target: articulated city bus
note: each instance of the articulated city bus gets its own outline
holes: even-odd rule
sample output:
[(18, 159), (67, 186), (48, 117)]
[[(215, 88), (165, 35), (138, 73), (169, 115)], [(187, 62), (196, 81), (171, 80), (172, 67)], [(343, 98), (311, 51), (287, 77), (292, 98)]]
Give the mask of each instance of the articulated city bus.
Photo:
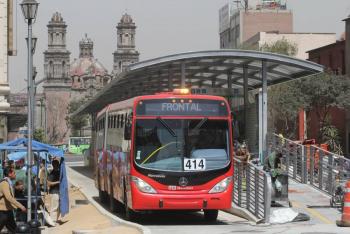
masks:
[(96, 124), (96, 152), (97, 162), (95, 183), (98, 189), (101, 201), (108, 202), (112, 211), (120, 212), (125, 210), (127, 219), (134, 219), (136, 215), (144, 211), (159, 210), (203, 210), (205, 219), (209, 221), (215, 221), (218, 215), (218, 210), (230, 208), (231, 204), (233, 185), (232, 181), (233, 169), (232, 122), (231, 113), (227, 102), (224, 98), (215, 96), (189, 94), (187, 90), (180, 89), (170, 93), (162, 93), (154, 95), (141, 96), (107, 106), (97, 115)]

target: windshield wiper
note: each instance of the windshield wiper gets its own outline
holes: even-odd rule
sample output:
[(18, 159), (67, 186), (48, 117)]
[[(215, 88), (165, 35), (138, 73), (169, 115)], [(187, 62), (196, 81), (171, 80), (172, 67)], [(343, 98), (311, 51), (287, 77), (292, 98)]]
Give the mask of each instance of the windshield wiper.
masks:
[(174, 131), (164, 120), (159, 117), (157, 117), (157, 119), (168, 131), (173, 137), (177, 137), (176, 133)]
[(208, 119), (209, 118), (204, 118), (191, 130), (193, 131), (198, 130)]

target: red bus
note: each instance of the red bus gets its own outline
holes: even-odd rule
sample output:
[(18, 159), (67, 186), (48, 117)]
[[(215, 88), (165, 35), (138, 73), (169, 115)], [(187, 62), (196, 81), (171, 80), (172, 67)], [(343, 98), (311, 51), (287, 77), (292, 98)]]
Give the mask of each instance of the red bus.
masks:
[(229, 105), (223, 97), (204, 95), (189, 94), (186, 90), (181, 89), (170, 93), (162, 93), (154, 95), (141, 96), (107, 106), (97, 115), (96, 124), (96, 152), (97, 156), (96, 183), (101, 201), (108, 202), (112, 211), (126, 211), (126, 219), (133, 220), (139, 212), (157, 210), (203, 210), (205, 219), (209, 221), (216, 221), (218, 214), (218, 210), (231, 207), (233, 185), (232, 180), (233, 171), (232, 120)]

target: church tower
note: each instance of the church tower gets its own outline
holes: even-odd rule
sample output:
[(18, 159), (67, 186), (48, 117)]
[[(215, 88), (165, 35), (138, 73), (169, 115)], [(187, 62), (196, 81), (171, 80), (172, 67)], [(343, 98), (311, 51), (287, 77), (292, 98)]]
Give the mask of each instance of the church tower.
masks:
[(69, 76), (70, 62), (70, 53), (66, 48), (66, 30), (67, 26), (60, 13), (56, 12), (53, 15), (47, 26), (48, 28), (48, 48), (44, 53), (44, 70), (45, 82), (43, 86), (44, 90), (43, 89), (46, 101), (47, 123), (47, 140), (51, 143), (57, 143), (66, 142), (69, 136), (69, 129), (66, 122), (66, 118), (68, 113), (68, 107), (70, 96), (71, 80)]
[(139, 52), (135, 50), (135, 42), (136, 26), (131, 17), (126, 12), (122, 17), (116, 28), (117, 28), (117, 50), (113, 54), (114, 56), (113, 75), (116, 76), (125, 70), (125, 69), (129, 64), (134, 63), (139, 61)]

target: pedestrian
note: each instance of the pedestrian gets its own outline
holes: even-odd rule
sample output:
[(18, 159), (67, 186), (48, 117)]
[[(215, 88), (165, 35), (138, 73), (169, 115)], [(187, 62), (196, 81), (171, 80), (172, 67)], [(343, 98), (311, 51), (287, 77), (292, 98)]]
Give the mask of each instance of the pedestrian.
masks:
[(0, 182), (0, 233), (4, 226), (6, 226), (6, 227), (10, 233), (15, 233), (16, 227), (16, 222), (15, 222), (13, 210), (17, 208), (19, 208), (22, 212), (26, 212), (26, 208), (21, 204), (14, 198), (14, 194), (12, 186), (12, 180), (16, 179), (16, 174), (13, 168), (5, 168), (3, 172), (4, 176), (4, 177)]
[[(22, 180), (18, 180), (15, 182), (14, 191), (14, 195), (15, 199), (19, 201), (23, 206), (27, 208), (27, 201), (25, 197), (25, 192), (24, 183)], [(20, 209), (17, 209), (16, 214), (16, 220), (19, 221), (26, 222), (26, 218), (27, 218), (25, 213), (20, 212)]]
[(270, 173), (272, 181), (272, 183), (274, 183), (277, 190), (281, 192), (282, 186), (281, 182), (276, 178), (282, 174), (281, 161), (281, 160), (283, 156), (281, 152), (280, 151), (276, 152), (277, 151), (273, 151), (265, 158), (264, 163), (264, 170)]
[(59, 161), (55, 158), (52, 162), (53, 169), (50, 173), (47, 180), (47, 184), (49, 188), (50, 202), (50, 214), (51, 218), (55, 224), (56, 225), (59, 215), (59, 197), (60, 177), (60, 170), (59, 165), (60, 167)]

